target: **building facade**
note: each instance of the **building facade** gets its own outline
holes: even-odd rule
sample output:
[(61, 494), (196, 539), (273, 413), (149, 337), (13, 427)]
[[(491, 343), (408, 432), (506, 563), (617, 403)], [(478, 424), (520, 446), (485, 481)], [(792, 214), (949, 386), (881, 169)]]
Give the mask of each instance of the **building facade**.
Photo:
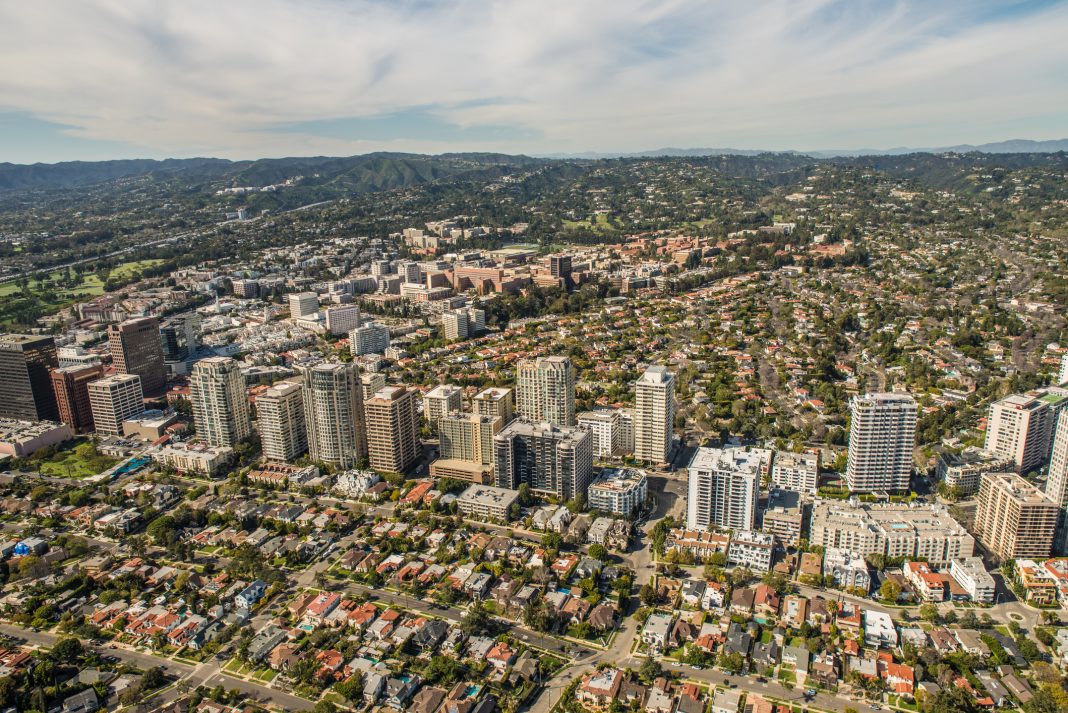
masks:
[(307, 425), (304, 413), (304, 402), (301, 383), (284, 381), (274, 385), (259, 395), (256, 400), (257, 426), (260, 435), (262, 452), (265, 459), (270, 461), (288, 463), (299, 457), (308, 451)]
[(313, 460), (321, 461), (342, 469), (351, 469), (360, 467), (367, 457), (367, 447), (363, 407), (358, 371), (356, 364), (324, 363), (305, 370), (302, 388), (309, 454)]
[(643, 471), (635, 469), (611, 469), (605, 468), (597, 480), (588, 487), (588, 504), (589, 508), (628, 516), (640, 510), (644, 505), (647, 495), (647, 474)]
[(1013, 394), (992, 404), (989, 410), (984, 449), (996, 456), (1010, 461), (1015, 471), (1023, 475), (1038, 470), (1047, 464), (1050, 456), (1054, 428), (1060, 412), (1068, 402), (1068, 390), (1052, 387), (1024, 394)]
[(1044, 493), (1020, 476), (1012, 473), (985, 473), (981, 477), (975, 520), (975, 529), (979, 539), (990, 552), (1003, 560), (1025, 558), (1048, 558), (1052, 551), (1061, 508)]
[(211, 357), (197, 361), (190, 375), (190, 389), (193, 415), (198, 437), (214, 446), (234, 447), (238, 443), (249, 438), (252, 432), (245, 379), (236, 361), (228, 357)]
[(54, 338), (30, 335), (7, 334), (0, 336), (0, 417), (33, 421), (44, 420), (59, 421), (59, 414), (49, 372), (58, 366), (57, 352)]
[(377, 470), (398, 473), (405, 473), (419, 458), (420, 450), (415, 402), (416, 393), (403, 386), (388, 386), (381, 389), (363, 405), (367, 429), (368, 456), (370, 466)]
[(370, 322), (350, 332), (350, 349), (352, 354), (356, 356), (367, 354), (383, 354), (390, 344), (390, 333), (388, 327), (374, 322)]
[(912, 468), (918, 405), (910, 395), (893, 393), (874, 393), (852, 399), (848, 461), (845, 479), (851, 491), (867, 493), (880, 491), (905, 492), (909, 489)]
[(576, 422), (575, 413), (575, 374), (573, 365), (569, 357), (551, 356), (530, 360), (521, 360), (517, 366), (517, 405), (519, 413), (528, 420), (534, 422), (546, 422), (558, 426), (574, 426)]
[(160, 333), (159, 322), (156, 317), (140, 317), (109, 326), (108, 331), (109, 344), (115, 370), (121, 374), (133, 374), (140, 377), (142, 391), (147, 396), (156, 396), (162, 394), (166, 385), (166, 370)]
[(593, 439), (593, 448), (595, 457), (610, 458), (616, 451), (618, 439), (618, 433), (619, 411), (614, 409), (600, 409), (593, 411), (588, 411), (577, 414), (576, 419), (578, 427), (590, 432)]
[(319, 311), (319, 302), (318, 295), (313, 292), (302, 292), (288, 295), (287, 300), (290, 312), (291, 319), (298, 319), (310, 316)]
[(758, 503), (760, 480), (760, 459), (758, 455), (741, 449), (722, 449), (701, 447), (697, 450), (688, 467), (687, 527), (692, 530), (719, 527), (736, 530), (752, 530), (755, 526), (755, 517)]
[(76, 432), (92, 431), (94, 425), (88, 387), (89, 383), (103, 377), (104, 369), (102, 365), (92, 364), (82, 366), (62, 367), (51, 371), (51, 379), (60, 421)]
[(96, 432), (102, 435), (123, 435), (123, 421), (136, 416), (144, 412), (144, 396), (142, 391), (140, 377), (134, 374), (114, 374), (89, 383), (87, 388)]
[(423, 396), (423, 416), (431, 425), (436, 425), (443, 416), (453, 412), (458, 412), (462, 410), (462, 388), (449, 384), (442, 384), (433, 388)]
[(779, 487), (806, 495), (815, 495), (818, 490), (819, 469), (820, 458), (818, 453), (796, 453), (784, 451), (775, 451), (771, 471), (771, 482)]
[(593, 474), (592, 438), (587, 431), (574, 427), (559, 427), (546, 422), (536, 423), (517, 418), (494, 437), (494, 461), (496, 486), (515, 489), (525, 483), (533, 491), (567, 500), (579, 496), (586, 499)]
[(637, 459), (653, 463), (664, 463), (670, 459), (673, 441), (673, 430), (675, 414), (675, 377), (664, 366), (650, 366), (635, 383), (634, 430), (634, 455)]
[(513, 389), (494, 387), (489, 387), (478, 393), (472, 400), (473, 409), (475, 413), (501, 419), (502, 428), (513, 420), (515, 411), (515, 398)]

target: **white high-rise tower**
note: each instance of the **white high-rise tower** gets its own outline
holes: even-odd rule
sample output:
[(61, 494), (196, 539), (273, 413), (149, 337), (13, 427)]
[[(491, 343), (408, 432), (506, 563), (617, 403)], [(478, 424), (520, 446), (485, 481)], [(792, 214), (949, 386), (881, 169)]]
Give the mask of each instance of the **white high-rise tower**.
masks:
[(666, 462), (671, 454), (675, 408), (674, 392), (675, 378), (664, 366), (650, 366), (635, 383), (634, 434), (634, 456), (640, 460), (656, 463)]
[(851, 406), (851, 423), (846, 481), (851, 491), (857, 492), (892, 491), (901, 492), (909, 490), (917, 417), (917, 403), (910, 395), (894, 393), (873, 393), (853, 398)]

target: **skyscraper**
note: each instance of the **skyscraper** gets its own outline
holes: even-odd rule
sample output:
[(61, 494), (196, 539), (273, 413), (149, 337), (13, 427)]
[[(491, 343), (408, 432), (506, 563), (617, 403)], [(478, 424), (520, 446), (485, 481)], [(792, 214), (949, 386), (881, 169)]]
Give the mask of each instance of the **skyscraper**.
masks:
[(500, 420), (487, 416), (453, 412), (441, 416), (438, 422), (440, 458), (450, 460), (461, 460), (484, 465), (492, 465), (494, 456), (493, 438), (500, 429)]
[(979, 540), (995, 555), (1003, 560), (1018, 558), (1045, 558), (1051, 556), (1060, 510), (1059, 505), (1022, 477), (1013, 473), (984, 473), (981, 477), (975, 520), (975, 530)]
[(546, 422), (536, 423), (517, 418), (494, 437), (494, 473), (497, 487), (516, 489), (524, 483), (537, 493), (568, 499), (578, 496), (585, 498), (593, 478), (593, 455), (592, 436), (588, 431), (575, 427), (558, 427)]
[(256, 398), (257, 427), (260, 434), (262, 451), (265, 459), (280, 462), (290, 462), (308, 451), (308, 439), (301, 384), (289, 381), (283, 381), (266, 390)]
[(760, 455), (740, 449), (722, 449), (701, 447), (696, 451), (688, 467), (687, 527), (691, 529), (706, 529), (713, 526), (737, 530), (750, 530), (754, 528), (759, 493), (761, 466)]
[(0, 417), (34, 421), (41, 420), (57, 421), (59, 416), (49, 371), (58, 365), (56, 347), (53, 337), (26, 335), (8, 334), (0, 336)]
[(634, 454), (637, 459), (655, 463), (667, 462), (671, 455), (675, 409), (674, 395), (675, 377), (662, 366), (650, 366), (635, 383), (634, 434), (635, 445)]
[(198, 346), (198, 331), (200, 319), (196, 312), (188, 312), (183, 314), (175, 315), (165, 320), (160, 327), (160, 338), (165, 362), (172, 363), (183, 362), (196, 353)]
[(1063, 385), (1068, 384), (1068, 351), (1062, 357), (1056, 384)]
[(144, 399), (140, 378), (135, 374), (114, 374), (89, 383), (87, 386), (96, 433), (103, 435), (123, 435), (123, 421), (145, 412)]
[(211, 357), (197, 361), (190, 375), (191, 398), (194, 420), (198, 436), (214, 446), (232, 447), (251, 436), (251, 428), (245, 379), (236, 361), (228, 357)]
[(372, 468), (389, 472), (404, 473), (419, 457), (420, 446), (418, 436), (415, 403), (415, 393), (402, 386), (388, 386), (381, 389), (363, 405), (367, 427), (368, 459)]
[(318, 295), (314, 292), (302, 292), (288, 295), (287, 299), (290, 311), (290, 318), (297, 319), (312, 315), (319, 311), (319, 304)]
[(350, 469), (363, 464), (367, 457), (367, 445), (364, 421), (363, 403), (357, 365), (350, 363), (322, 363), (305, 370), (303, 384), (304, 414), (307, 426), (308, 448), (311, 458), (343, 469)]
[(103, 377), (105, 369), (100, 364), (89, 364), (91, 365), (63, 367), (51, 371), (51, 379), (58, 410), (59, 420), (71, 427), (76, 432), (91, 431), (94, 425), (88, 389), (89, 383)]
[(575, 374), (571, 360), (564, 356), (551, 356), (528, 360), (522, 360), (518, 363), (517, 372), (518, 412), (525, 418), (533, 422), (547, 422), (557, 426), (572, 426), (576, 425), (575, 406)]
[(846, 480), (851, 491), (858, 492), (891, 491), (902, 492), (908, 490), (913, 463), (913, 452), (918, 405), (910, 395), (893, 393), (873, 393), (853, 398), (851, 405), (851, 421)]
[(1024, 394), (1013, 394), (990, 405), (984, 450), (1012, 462), (1017, 473), (1025, 474), (1038, 470), (1046, 464), (1050, 456), (1054, 425), (1060, 412), (1068, 402), (1068, 390), (1052, 387)]
[(140, 377), (143, 394), (150, 396), (156, 396), (162, 393), (166, 384), (164, 359), (158, 320), (154, 317), (139, 317), (108, 326), (109, 343), (113, 361), (116, 371), (121, 374), (134, 374)]

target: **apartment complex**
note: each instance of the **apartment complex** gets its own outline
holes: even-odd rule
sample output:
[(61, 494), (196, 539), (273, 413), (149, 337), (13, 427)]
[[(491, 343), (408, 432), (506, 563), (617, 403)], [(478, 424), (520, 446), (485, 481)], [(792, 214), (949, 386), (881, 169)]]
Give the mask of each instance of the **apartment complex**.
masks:
[(403, 386), (388, 386), (381, 389), (370, 399), (363, 404), (367, 430), (368, 457), (370, 466), (377, 470), (398, 473), (405, 473), (419, 458), (420, 450), (415, 402), (416, 393)]
[(308, 448), (311, 458), (344, 469), (353, 469), (368, 456), (364, 425), (363, 402), (356, 364), (322, 363), (309, 368), (304, 373), (302, 392), (308, 440)]
[(622, 469), (608, 468), (602, 470), (600, 477), (588, 487), (588, 508), (629, 516), (643, 507), (647, 496), (647, 474), (642, 470), (626, 468)]
[(847, 469), (845, 479), (851, 491), (864, 493), (881, 491), (904, 492), (909, 489), (913, 460), (918, 405), (910, 395), (894, 393), (874, 393), (855, 397), (851, 403), (851, 421)]
[(388, 327), (371, 321), (351, 331), (349, 336), (351, 353), (356, 356), (367, 354), (383, 354), (390, 345), (390, 333)]
[(291, 462), (308, 451), (307, 425), (304, 412), (304, 403), (301, 384), (294, 382), (284, 381), (274, 385), (259, 395), (256, 400), (257, 426), (260, 435), (262, 452), (265, 460), (277, 462)]
[(1048, 558), (1052, 551), (1060, 513), (1060, 506), (1022, 477), (1013, 473), (985, 473), (981, 477), (975, 520), (975, 529), (979, 539), (990, 552), (1003, 560), (1023, 558)]
[(510, 518), (510, 513), (512, 506), (518, 499), (518, 494), (515, 490), (479, 484), (473, 484), (458, 496), (456, 502), (458, 509), (466, 515), (480, 519), (486, 519), (497, 520), (507, 522)]
[(89, 383), (87, 387), (95, 430), (100, 435), (123, 435), (123, 421), (143, 413), (145, 409), (140, 377), (134, 374), (114, 374)]
[(51, 372), (52, 386), (60, 421), (76, 432), (92, 431), (94, 425), (88, 387), (89, 383), (103, 377), (104, 369), (102, 365), (96, 364), (83, 365), (57, 368)]
[(458, 412), (462, 410), (462, 389), (458, 386), (447, 384), (443, 384), (435, 387), (423, 396), (423, 416), (431, 425), (436, 425), (443, 416), (453, 412)]
[(1013, 394), (992, 404), (989, 410), (984, 450), (1011, 462), (1015, 471), (1022, 474), (1030, 473), (1043, 467), (1049, 461), (1054, 429), (1059, 414), (1068, 402), (1068, 390), (1052, 387), (1024, 394)]
[(705, 529), (716, 526), (736, 530), (753, 530), (759, 494), (761, 463), (760, 455), (741, 449), (723, 449), (702, 447), (697, 450), (688, 467), (687, 529)]
[(44, 420), (59, 421), (59, 414), (48, 370), (58, 367), (57, 352), (53, 337), (7, 334), (0, 336), (0, 417), (33, 421)]
[(654, 463), (667, 462), (671, 457), (675, 411), (675, 377), (664, 366), (650, 366), (635, 383), (634, 432), (634, 454), (637, 459)]
[(442, 314), (443, 337), (448, 341), (462, 340), (485, 330), (485, 310), (473, 308), (460, 308), (453, 310), (448, 310)]
[(533, 491), (567, 500), (577, 496), (588, 497), (588, 488), (593, 476), (592, 436), (587, 431), (574, 427), (561, 427), (545, 422), (536, 423), (523, 419), (516, 419), (494, 437), (494, 475), (497, 487), (516, 488), (525, 483)]
[(193, 415), (198, 437), (214, 446), (233, 447), (250, 436), (252, 432), (245, 379), (236, 361), (228, 357), (211, 357), (197, 361), (190, 375), (190, 386)]
[(1009, 460), (975, 447), (971, 447), (958, 454), (945, 453), (940, 456), (936, 468), (936, 477), (944, 482), (946, 486), (954, 488), (962, 495), (969, 495), (978, 492), (981, 474), (989, 472), (1002, 472), (1012, 469), (1013, 463)]
[(617, 451), (619, 436), (619, 411), (615, 409), (600, 409), (593, 411), (588, 411), (577, 414), (576, 421), (578, 426), (590, 432), (593, 440), (593, 447), (594, 455), (598, 457), (610, 457)]
[(866, 555), (881, 554), (890, 557), (905, 557), (927, 561), (934, 565), (944, 566), (954, 559), (971, 556), (974, 550), (974, 539), (941, 505), (913, 505), (901, 503), (867, 504), (852, 499), (848, 501), (817, 500), (812, 508), (809, 540), (812, 545), (842, 549)]
[(800, 495), (797, 491), (782, 489), (773, 487), (769, 493), (768, 500), (762, 515), (761, 529), (765, 532), (774, 535), (785, 545), (790, 547), (798, 545), (802, 535), (803, 521), (803, 508)]
[(818, 490), (820, 460), (819, 453), (796, 453), (784, 451), (777, 451), (774, 455), (771, 471), (771, 483), (784, 489), (807, 495), (815, 495)]
[(557, 356), (539, 358), (535, 360), (521, 360), (517, 366), (518, 412), (531, 422), (545, 422), (558, 426), (572, 426), (576, 425), (575, 410), (575, 374), (573, 365), (569, 357)]
[(119, 374), (134, 374), (140, 377), (142, 392), (148, 396), (156, 396), (163, 393), (166, 383), (166, 370), (158, 320), (154, 317), (139, 317), (108, 326), (108, 339), (114, 367)]
[(508, 388), (490, 387), (478, 393), (472, 400), (473, 411), (479, 414), (501, 419), (502, 428), (513, 420), (515, 411), (515, 402), (514, 391)]

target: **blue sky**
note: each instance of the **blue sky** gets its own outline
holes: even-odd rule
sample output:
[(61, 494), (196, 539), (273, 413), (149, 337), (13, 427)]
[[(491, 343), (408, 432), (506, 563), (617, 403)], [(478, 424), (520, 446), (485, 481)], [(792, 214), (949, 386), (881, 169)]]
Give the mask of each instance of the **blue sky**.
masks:
[(722, 147), (802, 150), (939, 146), (1020, 138), (1068, 138), (1068, 2), (901, 0), (582, 0), (454, 0), (448, 1), (291, 0), (151, 2), (147, 0), (74, 0), (40, 3), (0, 0), (0, 161), (27, 162), (138, 157), (213, 156), (232, 158), (316, 154), (343, 155), (373, 151), (499, 151), (536, 154), (593, 151), (635, 151), (664, 147)]

